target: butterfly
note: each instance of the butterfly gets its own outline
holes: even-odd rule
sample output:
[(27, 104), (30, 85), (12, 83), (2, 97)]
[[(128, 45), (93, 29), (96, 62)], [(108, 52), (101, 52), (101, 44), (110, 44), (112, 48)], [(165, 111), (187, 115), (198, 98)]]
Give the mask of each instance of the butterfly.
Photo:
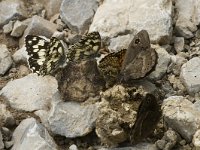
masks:
[(142, 139), (147, 137), (155, 128), (160, 119), (160, 118), (162, 115), (161, 107), (158, 103), (158, 101), (156, 97), (152, 94), (148, 94), (150, 93), (146, 94), (145, 99), (144, 98), (139, 106), (135, 123), (130, 133), (130, 141), (135, 144), (142, 140)]
[(61, 41), (54, 37), (51, 38), (50, 41), (45, 40), (45, 39), (38, 36), (31, 35), (27, 35), (25, 38), (25, 45), (29, 56), (28, 61), (30, 69), (35, 73), (42, 76), (50, 74), (55, 74), (58, 69), (66, 66), (69, 61), (78, 61), (92, 58), (96, 56), (101, 45), (101, 38), (98, 32), (92, 32), (82, 37), (81, 40), (76, 43), (68, 48), (66, 52), (65, 51), (64, 47)]
[(100, 59), (98, 67), (100, 72), (104, 77), (107, 82), (111, 82), (108, 80), (114, 81), (118, 79), (125, 81), (139, 79), (144, 77), (153, 70), (157, 62), (157, 54), (155, 50), (150, 46), (150, 41), (148, 33), (146, 30), (142, 30), (138, 33), (137, 33), (131, 42), (127, 50), (123, 49), (120, 51), (115, 53), (111, 53), (107, 55), (101, 60)]

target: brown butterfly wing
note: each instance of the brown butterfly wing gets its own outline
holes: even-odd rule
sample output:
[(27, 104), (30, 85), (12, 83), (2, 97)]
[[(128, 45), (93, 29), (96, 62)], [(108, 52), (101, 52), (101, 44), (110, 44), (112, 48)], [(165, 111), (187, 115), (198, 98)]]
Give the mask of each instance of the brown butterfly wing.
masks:
[(137, 79), (145, 77), (152, 69), (155, 66), (157, 58), (157, 54), (156, 54), (155, 50), (150, 47), (150, 41), (148, 33), (146, 30), (142, 30), (134, 37), (129, 46), (122, 65), (122, 69), (120, 73), (121, 73), (122, 77), (125, 81), (129, 79)]
[(162, 114), (160, 106), (158, 103), (158, 101), (155, 96), (151, 94), (147, 94), (146, 97), (141, 103), (138, 110), (136, 121), (133, 128), (131, 132), (130, 138), (132, 143), (136, 143), (142, 140), (142, 139), (147, 137), (155, 128), (158, 122), (159, 121)]

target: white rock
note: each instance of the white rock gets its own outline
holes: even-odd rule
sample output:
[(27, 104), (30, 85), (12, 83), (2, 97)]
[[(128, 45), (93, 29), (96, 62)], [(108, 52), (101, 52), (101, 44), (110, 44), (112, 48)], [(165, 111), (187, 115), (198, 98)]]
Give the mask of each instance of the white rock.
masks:
[(0, 44), (0, 75), (4, 75), (8, 70), (11, 66), (12, 64), (12, 59), (10, 53), (7, 48), (6, 45), (2, 44)]
[(116, 52), (121, 50), (122, 49), (127, 49), (130, 43), (133, 38), (134, 37), (130, 34), (122, 36), (115, 37), (117, 38), (113, 38), (110, 40), (110, 44), (108, 48), (110, 51), (111, 52)]
[(24, 5), (23, 1), (19, 0), (4, 0), (0, 2), (0, 28), (3, 25), (7, 24), (10, 20), (15, 19), (13, 18), (24, 19), (26, 17), (27, 13), (24, 8), (25, 8)]
[(197, 130), (193, 137), (193, 138), (192, 142), (196, 150), (199, 150), (200, 148), (200, 130)]
[(165, 49), (159, 46), (152, 45), (154, 46), (151, 47), (155, 48), (158, 55), (157, 66), (156, 64), (155, 71), (154, 71), (147, 77), (150, 78), (152, 80), (158, 80), (162, 78), (167, 71), (169, 63), (170, 63), (171, 59), (171, 57)]
[(187, 142), (191, 142), (194, 134), (199, 128), (200, 126), (200, 113), (195, 107), (193, 104), (193, 103), (181, 96), (171, 96), (163, 101), (162, 107), (164, 119), (167, 123), (167, 125), (180, 134)]
[(78, 150), (77, 146), (74, 144), (72, 144), (69, 148), (69, 150)]
[(193, 95), (198, 92), (200, 91), (200, 66), (199, 68), (200, 64), (200, 59), (199, 57), (195, 57), (193, 58), (186, 63), (182, 65), (181, 69), (180, 78), (183, 83), (185, 86), (189, 94)]
[(60, 97), (59, 93), (58, 93), (54, 95), (51, 111), (50, 109), (48, 120), (50, 127), (51, 131), (55, 134), (59, 134), (60, 135), (68, 137), (66, 138), (71, 138), (83, 136), (87, 134), (93, 130), (95, 122), (98, 116), (99, 112), (96, 104), (82, 105), (79, 103), (71, 101), (65, 102), (63, 102), (60, 98)]
[(3, 26), (3, 32), (6, 34), (10, 33), (12, 31), (13, 27), (14, 21), (9, 21), (9, 23)]
[(26, 24), (23, 22), (17, 20), (14, 25), (13, 29), (11, 33), (11, 36), (15, 37), (19, 37), (23, 35), (21, 34), (23, 34), (25, 29), (27, 28), (27, 24)]
[(184, 50), (184, 38), (182, 37), (175, 37), (174, 42), (174, 47), (177, 53), (178, 53)]
[(50, 103), (52, 98), (52, 96), (57, 90), (57, 83), (56, 79), (50, 76), (41, 77), (34, 74), (29, 74), (29, 75), (22, 78), (11, 81), (1, 90), (0, 95), (4, 96), (12, 108), (14, 108), (20, 110), (29, 111), (33, 111), (43, 109), (48, 109)]
[(88, 31), (89, 26), (91, 22), (95, 12), (98, 7), (98, 4), (96, 0), (72, 0), (74, 1), (68, 0), (63, 0), (61, 6), (60, 10), (60, 14), (62, 21), (66, 23), (69, 28), (74, 31), (80, 33), (84, 33), (87, 29)]
[(188, 1), (182, 0), (176, 0), (175, 3), (176, 10), (178, 15), (176, 26), (179, 30), (179, 33), (186, 38), (189, 38), (193, 36), (192, 32), (194, 32), (194, 30), (197, 30), (196, 24), (197, 26), (200, 22), (200, 0), (186, 0)]
[(54, 141), (52, 137), (51, 137), (46, 129), (39, 123), (33, 118), (29, 118), (24, 120), (23, 120), (15, 130), (13, 134), (14, 144), (14, 145), (11, 150), (57, 150), (57, 146)]
[(21, 48), (14, 53), (12, 57), (15, 63), (18, 63), (23, 62), (27, 63), (28, 54), (26, 50), (25, 46), (25, 45), (21, 47), (23, 48)]
[(98, 8), (91, 25), (89, 31), (99, 31), (102, 37), (114, 37), (118, 35), (122, 35), (128, 32), (133, 32), (134, 36), (139, 30), (145, 29), (149, 32), (151, 40), (155, 42), (165, 43), (169, 43), (169, 40), (171, 36), (172, 26), (172, 22), (171, 18), (172, 12), (172, 2), (165, 0), (149, 0), (148, 2), (145, 0), (126, 0), (126, 2), (123, 0), (104, 0), (103, 4)]

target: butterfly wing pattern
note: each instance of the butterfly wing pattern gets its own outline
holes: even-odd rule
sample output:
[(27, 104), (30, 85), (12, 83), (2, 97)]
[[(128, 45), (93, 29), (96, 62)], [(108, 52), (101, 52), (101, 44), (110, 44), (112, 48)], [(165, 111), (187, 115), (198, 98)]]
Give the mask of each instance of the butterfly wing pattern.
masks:
[(68, 50), (66, 54), (65, 54), (63, 45), (62, 45), (61, 41), (54, 37), (51, 38), (49, 42), (46, 40), (38, 36), (31, 35), (27, 35), (25, 39), (25, 45), (29, 56), (28, 61), (30, 68), (33, 72), (43, 76), (45, 75), (52, 74), (56, 73), (57, 69), (64, 67), (68, 62), (69, 61), (79, 61), (79, 60), (92, 58), (96, 56), (101, 45), (101, 40), (100, 36), (98, 32), (92, 32), (82, 37), (80, 41), (71, 46)]
[(99, 33), (97, 32), (92, 32), (85, 35), (80, 39), (80, 41), (71, 46), (68, 50), (67, 57), (70, 61), (78, 61), (92, 58), (96, 57), (99, 50), (101, 46), (101, 38)]

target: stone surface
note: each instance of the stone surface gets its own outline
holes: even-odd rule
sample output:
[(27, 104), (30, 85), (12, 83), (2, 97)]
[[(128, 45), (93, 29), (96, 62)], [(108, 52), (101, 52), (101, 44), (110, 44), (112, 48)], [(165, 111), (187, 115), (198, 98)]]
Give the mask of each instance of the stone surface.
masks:
[(156, 145), (159, 149), (163, 149), (167, 150), (169, 149), (173, 149), (176, 144), (178, 141), (178, 136), (176, 132), (171, 129), (168, 129), (168, 131), (164, 133), (164, 135), (160, 141), (159, 139), (156, 143)]
[(29, 63), (27, 62), (28, 54), (26, 50), (25, 46), (23, 46), (23, 47), (16, 51), (12, 56), (13, 59), (15, 63), (21, 63), (19, 62), (25, 63)]
[(153, 0), (149, 1), (141, 0), (127, 0), (125, 4), (123, 0), (105, 0), (102, 5), (98, 8), (91, 25), (89, 31), (99, 31), (102, 37), (108, 37), (112, 38), (118, 35), (125, 35), (130, 33), (134, 35), (139, 31), (143, 29), (147, 30), (150, 36), (152, 42), (165, 44), (169, 42), (171, 36), (172, 28), (172, 22), (171, 18), (172, 12), (172, 2), (164, 0)]
[(177, 29), (178, 33), (186, 38), (190, 38), (194, 36), (192, 32), (193, 32), (197, 30), (197, 27), (196, 27), (200, 22), (200, 18), (199, 14), (200, 12), (200, 0), (186, 0), (188, 1), (182, 0), (176, 0), (175, 3), (176, 10), (177, 14), (177, 20), (175, 28)]
[(153, 49), (154, 47), (158, 55), (158, 57), (157, 64), (155, 68), (155, 69), (156, 70), (151, 73), (149, 73), (151, 74), (147, 77), (153, 80), (158, 80), (162, 78), (165, 74), (167, 72), (168, 66), (171, 60), (171, 57), (165, 49), (161, 47), (157, 46), (152, 46)]
[(8, 68), (9, 70), (13, 62), (12, 63), (12, 59), (10, 53), (7, 48), (6, 45), (2, 44), (0, 44), (0, 75), (4, 75), (8, 70)]
[(88, 31), (89, 26), (92, 21), (92, 19), (98, 7), (98, 2), (95, 0), (83, 0), (85, 1), (79, 0), (72, 0), (74, 1), (68, 0), (63, 0), (62, 4), (61, 5), (60, 12), (61, 18), (67, 25), (70, 29), (79, 33), (84, 33), (87, 29)]
[(12, 30), (14, 22), (13, 21), (9, 21), (9, 23), (3, 26), (3, 32), (6, 34), (10, 33)]
[(81, 105), (80, 103), (70, 101), (68, 102), (63, 102), (60, 97), (59, 93), (56, 93), (53, 98), (52, 108), (51, 109), (49, 113), (48, 122), (51, 130), (54, 134), (58, 134), (64, 136), (68, 138), (73, 138), (83, 136), (89, 133), (93, 130), (95, 123), (99, 113), (98, 109), (98, 105), (96, 104)]
[(108, 48), (110, 51), (111, 52), (116, 52), (121, 50), (122, 49), (127, 49), (130, 43), (133, 38), (134, 37), (130, 34), (127, 35), (115, 37), (110, 40), (110, 44)]
[(182, 65), (180, 76), (181, 81), (182, 81), (186, 88), (189, 94), (193, 95), (198, 92), (200, 91), (200, 66), (199, 68), (200, 64), (200, 59), (199, 57), (195, 57), (189, 60), (189, 61)]
[(164, 119), (168, 126), (169, 127), (170, 127), (181, 135), (187, 142), (191, 142), (193, 137), (194, 133), (198, 130), (200, 122), (200, 113), (195, 107), (193, 104), (193, 103), (181, 96), (171, 96), (163, 101), (162, 107)]
[(14, 145), (11, 150), (21, 149), (38, 150), (57, 150), (57, 146), (54, 141), (52, 137), (51, 137), (46, 129), (39, 123), (33, 118), (29, 118), (24, 120), (23, 120), (15, 130), (13, 134), (14, 144)]
[(44, 19), (41, 17), (37, 16), (33, 16), (31, 21), (28, 26), (24, 32), (24, 34), (20, 40), (20, 44), (21, 48), (24, 42), (24, 37), (29, 34), (32, 35), (37, 35), (44, 36), (48, 38), (50, 38), (56, 30), (57, 29), (57, 25), (49, 21)]
[(57, 90), (57, 82), (54, 77), (48, 76), (42, 77), (34, 74), (29, 74), (28, 76), (18, 79), (11, 81), (1, 90), (0, 95), (4, 96), (12, 108), (14, 108), (20, 110), (29, 111), (33, 111), (41, 109), (47, 109), (51, 101), (52, 97), (52, 96)]
[(192, 142), (195, 148), (196, 149), (198, 149), (196, 150), (200, 149), (200, 130), (197, 130), (193, 137), (193, 138)]
[(47, 14), (47, 18), (49, 18), (53, 16), (58, 13), (59, 13), (61, 4), (63, 0), (49, 0), (47, 4), (46, 6), (45, 4), (46, 14), (47, 12), (46, 16)]
[(178, 53), (184, 50), (184, 46), (185, 42), (184, 44), (184, 38), (182, 37), (175, 37), (174, 42), (174, 47), (177, 53)]
[(27, 23), (26, 25), (25, 22), (22, 22), (17, 20), (14, 25), (13, 29), (11, 33), (11, 36), (15, 37), (19, 37), (23, 35), (24, 32), (27, 27)]
[(90, 60), (88, 61), (83, 61), (80, 63), (72, 63), (68, 64), (68, 66), (63, 69), (57, 77), (58, 83), (58, 87), (63, 99), (67, 101), (80, 101), (78, 102), (84, 101), (91, 97), (94, 97), (99, 94), (99, 90), (100, 92), (103, 88), (104, 84), (105, 84), (103, 79), (98, 71), (96, 61), (94, 60)]
[(0, 27), (6, 24), (11, 20), (15, 18), (16, 20), (16, 18), (20, 19), (24, 19), (26, 17), (27, 13), (24, 8), (25, 8), (24, 5), (23, 1), (19, 0), (5, 0), (0, 2)]
[(0, 149), (3, 149), (4, 147), (3, 139), (1, 131), (0, 132)]
[(7, 109), (5, 104), (0, 104), (0, 127), (5, 126), (13, 126), (15, 124), (15, 120), (13, 116), (8, 109)]

